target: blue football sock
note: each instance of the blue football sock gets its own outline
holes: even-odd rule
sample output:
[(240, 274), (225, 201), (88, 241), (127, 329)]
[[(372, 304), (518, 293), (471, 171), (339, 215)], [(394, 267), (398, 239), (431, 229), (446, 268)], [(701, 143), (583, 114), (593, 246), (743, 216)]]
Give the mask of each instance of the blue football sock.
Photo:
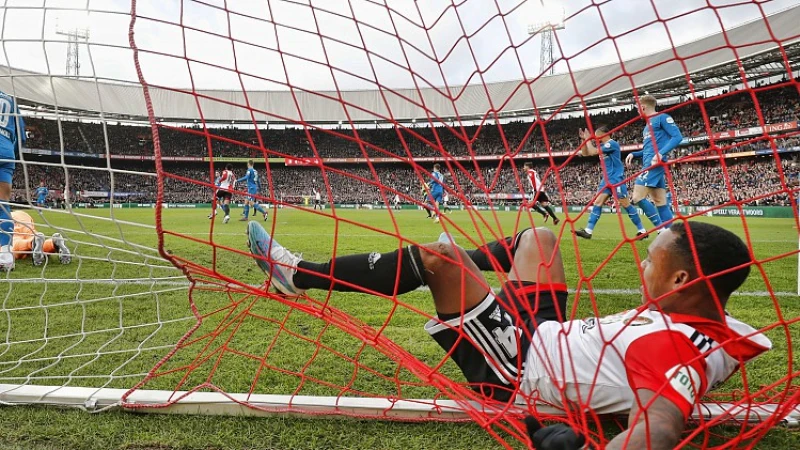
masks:
[(642, 210), (648, 219), (650, 220), (654, 227), (659, 227), (662, 223), (660, 216), (654, 205), (650, 201), (646, 199), (641, 199), (637, 204)]
[(259, 213), (263, 214), (266, 212), (260, 204), (256, 203), (253, 207)]
[(586, 230), (593, 231), (594, 228), (602, 213), (602, 206), (593, 206), (590, 215), (588, 223)]
[(246, 203), (243, 208), (243, 214), (245, 218), (248, 218), (249, 216), (250, 208), (249, 204)]
[(14, 229), (14, 225), (11, 219), (9, 206), (0, 205), (0, 246), (10, 245), (11, 243), (12, 234)]
[(634, 206), (629, 204), (628, 206), (624, 208), (633, 224), (637, 227), (637, 231), (644, 230), (644, 227), (637, 210)]
[(226, 216), (229, 216), (230, 214), (230, 209), (229, 205), (225, 204), (222, 207), (223, 210)]
[[(662, 222), (666, 224), (671, 220), (672, 220), (674, 216), (672, 212), (671, 208), (669, 204), (666, 205), (658, 206), (657, 209), (659, 215)], [(669, 224), (665, 226), (667, 229), (670, 225)]]

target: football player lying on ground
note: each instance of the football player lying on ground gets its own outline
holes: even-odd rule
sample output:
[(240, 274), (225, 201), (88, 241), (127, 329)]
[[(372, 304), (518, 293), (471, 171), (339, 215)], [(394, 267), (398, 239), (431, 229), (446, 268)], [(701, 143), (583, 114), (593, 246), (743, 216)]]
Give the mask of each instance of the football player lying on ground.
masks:
[(28, 213), (21, 211), (14, 211), (11, 215), (14, 225), (14, 233), (12, 237), (12, 249), (15, 259), (25, 259), (30, 255), (34, 265), (39, 266), (45, 262), (47, 255), (54, 254), (58, 254), (60, 263), (68, 265), (71, 261), (71, 253), (60, 233), (54, 233), (51, 238), (45, 238), (44, 234), (35, 230), (35, 223), (32, 218)]
[[(602, 415), (629, 411), (628, 429), (613, 439), (607, 448), (672, 449), (679, 441), (694, 406), (711, 387), (719, 385), (738, 369), (740, 361), (748, 361), (771, 348), (771, 342), (756, 330), (724, 313), (729, 296), (748, 278), (751, 260), (747, 246), (734, 234), (717, 226), (700, 222), (678, 222), (655, 239), (641, 265), (644, 295), (641, 307), (606, 317), (564, 321), (568, 298), (565, 273), (556, 236), (545, 228), (527, 229), (512, 237), (470, 251), (453, 244), (445, 233), (438, 242), (419, 246), (413, 245), (391, 252), (342, 256), (323, 264), (306, 261), (286, 250), (255, 221), (248, 228), (249, 247), (262, 271), (271, 275), (271, 284), (286, 295), (301, 295), (308, 289), (359, 291), (391, 298), (427, 285), (433, 297), (437, 318), (429, 321), (424, 328), (451, 356), (474, 389), (498, 401), (513, 401), (516, 395), (527, 397), (537, 391), (539, 400), (556, 405), (572, 404), (589, 408)], [(544, 449), (579, 448), (581, 438), (569, 427), (555, 425), (537, 431)], [(494, 270), (490, 254), (509, 276), (498, 294), (490, 291), (481, 270)], [(697, 250), (697, 262), (692, 254), (689, 232)], [(697, 266), (709, 280), (701, 279)]]

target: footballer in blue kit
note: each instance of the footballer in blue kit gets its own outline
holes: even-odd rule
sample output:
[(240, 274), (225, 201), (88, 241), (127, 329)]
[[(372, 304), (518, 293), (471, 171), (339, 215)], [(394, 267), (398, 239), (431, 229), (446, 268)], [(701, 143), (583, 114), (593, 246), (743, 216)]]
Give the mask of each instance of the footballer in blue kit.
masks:
[(440, 221), (438, 208), (441, 203), (442, 205), (444, 191), (443, 186), (444, 177), (440, 170), (440, 165), (435, 163), (431, 175), (431, 179), (428, 185), (429, 185), (431, 201), (434, 207), (434, 222), (437, 223)]
[(248, 221), (251, 206), (256, 211), (262, 214), (265, 221), (268, 219), (268, 213), (257, 201), (256, 196), (259, 190), (259, 177), (258, 173), (254, 168), (254, 160), (249, 160), (247, 164), (248, 168), (244, 176), (238, 179), (237, 182), (246, 181), (248, 195), (245, 201), (243, 216), (239, 221)]
[(46, 205), (47, 196), (49, 195), (49, 190), (45, 185), (44, 181), (40, 182), (40, 186), (36, 189), (35, 193), (36, 197), (36, 206), (41, 207), (45, 207)]
[[(599, 184), (597, 197), (593, 203), (587, 227), (581, 230), (575, 230), (575, 234), (582, 238), (588, 239), (592, 238), (594, 228), (602, 213), (602, 207), (612, 195), (615, 200), (627, 213), (630, 219), (637, 228), (637, 236), (646, 237), (646, 233), (636, 208), (629, 202), (627, 186), (624, 180), (624, 169), (621, 157), (621, 149), (619, 144), (611, 138), (611, 134), (606, 126), (599, 126), (593, 136), (589, 130), (585, 129), (579, 130), (579, 135), (586, 143), (581, 149), (581, 156), (593, 156), (602, 155), (603, 171)], [(594, 143), (595, 138), (600, 144), (599, 149)]]
[[(669, 153), (681, 143), (683, 137), (679, 128), (670, 114), (657, 114), (657, 100), (652, 95), (646, 95), (640, 98), (640, 111), (646, 122), (643, 132), (643, 150), (633, 152), (626, 157), (626, 165), (630, 166), (633, 158), (641, 158), (644, 171), (636, 178), (633, 194), (631, 199), (633, 203), (640, 207), (656, 228), (664, 224), (669, 228), (669, 223), (674, 217), (666, 198), (667, 183), (664, 163), (668, 160)], [(648, 194), (653, 201), (652, 203), (646, 198)]]
[(11, 244), (14, 228), (9, 202), (11, 196), (13, 175), (15, 168), (15, 162), (18, 148), (25, 144), (26, 138), (24, 121), (14, 98), (4, 92), (0, 92), (0, 203), (0, 242), (0, 270), (13, 270), (15, 259), (12, 251)]

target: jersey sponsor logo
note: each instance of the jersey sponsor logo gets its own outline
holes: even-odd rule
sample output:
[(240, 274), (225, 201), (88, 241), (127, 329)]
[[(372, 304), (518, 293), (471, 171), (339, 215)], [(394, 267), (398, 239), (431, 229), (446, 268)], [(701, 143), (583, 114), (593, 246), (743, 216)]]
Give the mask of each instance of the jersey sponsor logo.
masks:
[(496, 307), (493, 312), (489, 315), (489, 318), (496, 321), (497, 322), (501, 322), (502, 320), (501, 312), (499, 306), (496, 306)]
[(665, 375), (669, 381), (672, 388), (691, 404), (694, 404), (698, 392), (701, 387), (701, 381), (699, 373), (691, 366), (676, 365), (666, 371)]
[(375, 265), (382, 255), (377, 252), (373, 252), (369, 254), (368, 259), (368, 263), (370, 270), (374, 270), (375, 266)]

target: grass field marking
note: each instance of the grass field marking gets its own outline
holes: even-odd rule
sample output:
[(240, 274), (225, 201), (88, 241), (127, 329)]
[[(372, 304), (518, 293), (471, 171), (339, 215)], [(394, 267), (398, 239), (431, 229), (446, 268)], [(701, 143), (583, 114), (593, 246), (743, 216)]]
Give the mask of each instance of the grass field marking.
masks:
[[(364, 237), (374, 238), (379, 237), (396, 239), (398, 236), (375, 233), (371, 234), (363, 233), (358, 233), (354, 234), (339, 232), (338, 237), (366, 238)], [(276, 238), (283, 236), (290, 237), (330, 237), (332, 233), (276, 233)], [(784, 239), (751, 239), (751, 242), (760, 243), (787, 243), (788, 241)], [(410, 239), (416, 240), (419, 238), (426, 239), (434, 239), (429, 235), (402, 234), (401, 237), (407, 240)], [(214, 236), (240, 236), (244, 232), (223, 232), (215, 231)], [(175, 232), (181, 235), (192, 236), (208, 236), (208, 232)], [(613, 241), (618, 242), (621, 238), (603, 237), (599, 237), (593, 236), (592, 241)], [(127, 232), (124, 234), (135, 235), (149, 235), (149, 233), (137, 232)], [(215, 227), (215, 230), (220, 228)]]

